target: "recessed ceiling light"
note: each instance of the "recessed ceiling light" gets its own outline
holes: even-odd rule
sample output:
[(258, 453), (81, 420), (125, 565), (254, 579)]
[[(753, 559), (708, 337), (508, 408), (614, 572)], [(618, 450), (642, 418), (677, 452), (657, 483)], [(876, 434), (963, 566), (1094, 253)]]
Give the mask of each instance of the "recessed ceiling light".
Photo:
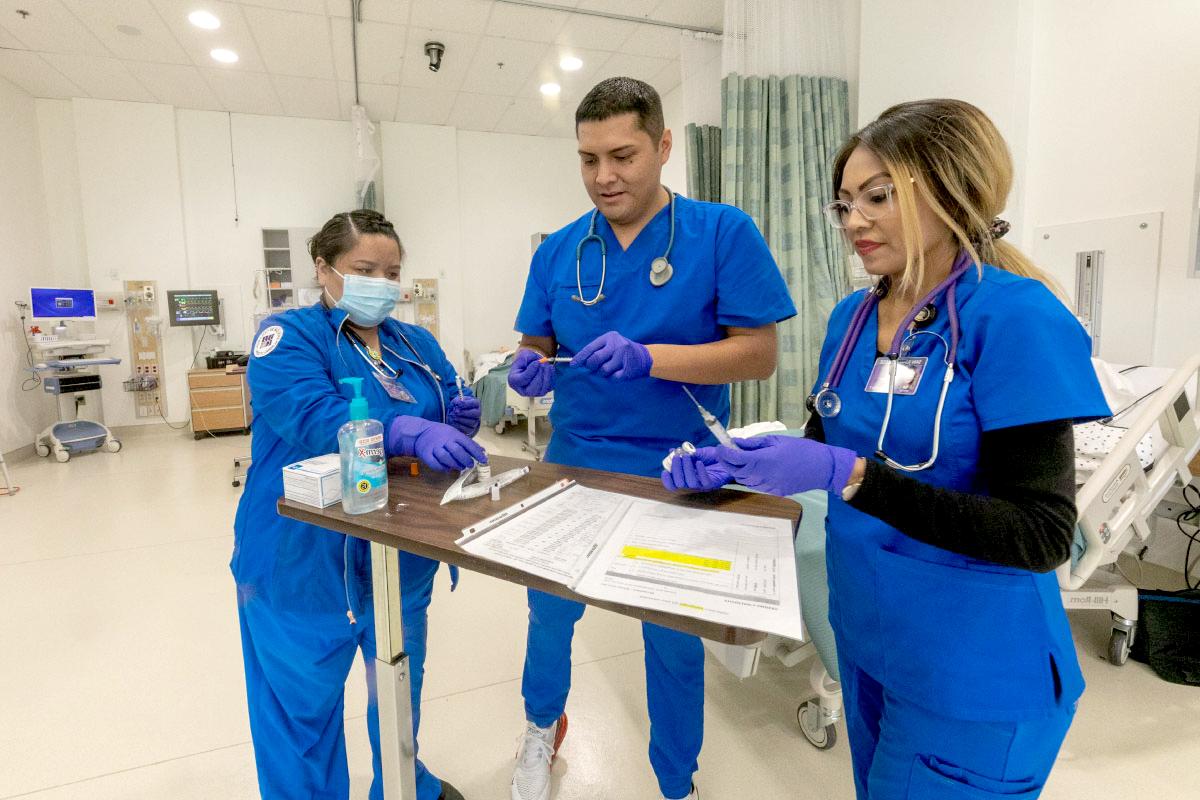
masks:
[(540, 90), (543, 95), (550, 97), (559, 95), (561, 91), (561, 86), (556, 83), (545, 83), (540, 86)]
[(139, 28), (129, 25), (122, 24), (116, 26), (116, 30), (121, 33), (130, 36), (139, 36), (142, 32)]
[(201, 10), (191, 12), (188, 16), (189, 22), (195, 26), (207, 30), (214, 30), (220, 27), (220, 20), (213, 14), (207, 11)]
[(582, 68), (583, 64), (582, 60), (573, 56), (564, 56), (560, 62), (560, 67), (566, 71), (576, 71)]
[(237, 62), (239, 58), (237, 54), (231, 50), (220, 48), (210, 50), (210, 56), (218, 62), (230, 64)]

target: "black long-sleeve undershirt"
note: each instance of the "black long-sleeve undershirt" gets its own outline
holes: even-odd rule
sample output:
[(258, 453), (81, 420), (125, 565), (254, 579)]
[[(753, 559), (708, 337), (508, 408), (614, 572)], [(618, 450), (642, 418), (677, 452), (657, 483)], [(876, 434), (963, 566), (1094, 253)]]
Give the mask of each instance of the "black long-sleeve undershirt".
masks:
[[(849, 505), (883, 521), (916, 540), (969, 557), (1038, 572), (1048, 572), (1069, 558), (1076, 522), (1073, 426), (1067, 419), (982, 432), (980, 445), (979, 478), (985, 495), (937, 488), (868, 457), (864, 479)], [(814, 413), (806, 424), (806, 437), (825, 442), (822, 419)]]

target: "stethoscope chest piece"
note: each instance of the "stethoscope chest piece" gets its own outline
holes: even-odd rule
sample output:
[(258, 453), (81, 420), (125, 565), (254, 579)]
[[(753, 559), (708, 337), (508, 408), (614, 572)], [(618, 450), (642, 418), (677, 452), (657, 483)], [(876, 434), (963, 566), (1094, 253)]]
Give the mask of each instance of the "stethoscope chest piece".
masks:
[(652, 285), (656, 287), (661, 287), (671, 280), (673, 276), (673, 267), (664, 255), (654, 259), (650, 267), (649, 280)]
[(831, 418), (836, 416), (840, 413), (841, 407), (840, 397), (836, 392), (829, 388), (824, 388), (817, 393), (813, 399), (813, 409), (821, 418)]

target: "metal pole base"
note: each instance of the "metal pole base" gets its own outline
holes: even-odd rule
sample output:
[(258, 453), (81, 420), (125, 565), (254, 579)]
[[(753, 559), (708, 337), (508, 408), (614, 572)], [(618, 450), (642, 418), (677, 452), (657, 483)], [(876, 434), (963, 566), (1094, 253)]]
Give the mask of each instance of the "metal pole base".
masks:
[(416, 800), (415, 769), (415, 745), (413, 734), (410, 680), (408, 655), (402, 653), (394, 663), (376, 658), (376, 676), (384, 797), (388, 800)]
[(373, 596), (376, 639), (376, 686), (378, 705), (383, 791), (385, 800), (416, 800), (415, 749), (408, 655), (403, 652), (403, 631), (400, 575), (397, 549), (371, 542)]

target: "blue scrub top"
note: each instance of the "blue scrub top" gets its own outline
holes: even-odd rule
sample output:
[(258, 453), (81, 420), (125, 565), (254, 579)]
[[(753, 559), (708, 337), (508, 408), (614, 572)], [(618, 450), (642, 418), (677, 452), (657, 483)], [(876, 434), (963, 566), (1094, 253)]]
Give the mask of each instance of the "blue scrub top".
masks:
[[(588, 233), (591, 211), (547, 238), (535, 253), (515, 328), (525, 335), (555, 337), (561, 355), (573, 355), (597, 337), (611, 330), (642, 344), (700, 344), (723, 340), (725, 327), (761, 327), (796, 315), (785, 283), (766, 244), (752, 219), (736, 207), (675, 197), (676, 237), (670, 256), (675, 276), (662, 287), (653, 287), (648, 280), (650, 263), (666, 251), (670, 224), (670, 206), (663, 207), (624, 252), (604, 215), (596, 214), (596, 232), (607, 246), (607, 270), (602, 301), (590, 308), (570, 298), (578, 294), (575, 247)], [(554, 431), (546, 458), (554, 462), (650, 476), (659, 475), (663, 454), (683, 441), (715, 445), (694, 406), (677, 383), (649, 377), (620, 383), (581, 369), (559, 366), (555, 378), (554, 403), (550, 416)], [(601, 256), (598, 242), (585, 245), (580, 262), (583, 297), (590, 300), (600, 288)], [(725, 384), (692, 387), (698, 401), (726, 424), (729, 416), (729, 387)]]
[[(886, 686), (948, 716), (962, 719), (1009, 720), (1044, 716), (1076, 700), (1084, 688), (1054, 573), (1037, 574), (963, 556), (923, 543), (831, 496), (827, 522), (831, 621), (839, 634), (839, 652)], [(956, 285), (960, 336), (956, 373), (945, 402), (938, 459), (930, 469), (908, 474), (931, 485), (964, 492), (988, 494), (978, 472), (981, 433), (996, 429), (1065, 419), (1081, 422), (1110, 414), (1090, 361), (1090, 338), (1065, 306), (1040, 282), (986, 266), (967, 270)], [(827, 443), (874, 455), (887, 395), (863, 391), (877, 356), (878, 319), (873, 312), (861, 334), (837, 392), (843, 403), (839, 415), (823, 420)], [(935, 414), (944, 371), (942, 343), (930, 335), (916, 336), (910, 355), (930, 358), (915, 396), (896, 395), (884, 452), (904, 465), (922, 462), (930, 456)], [(833, 312), (821, 356), (818, 384), (823, 381), (865, 290), (843, 300)], [(950, 341), (949, 318), (941, 295), (936, 320), (926, 328)]]
[(383, 423), (385, 431), (392, 420), (403, 414), (443, 422), (443, 409), (457, 393), (455, 371), (432, 334), (421, 328), (388, 318), (379, 328), (380, 343), (404, 357), (428, 365), (437, 377), (384, 351), (389, 366), (403, 368), (398, 380), (417, 401), (412, 404), (390, 398), (368, 363), (339, 331), (346, 312), (319, 304), (267, 317), (256, 336), (247, 375), (254, 414), (251, 465), (235, 519), (235, 544), (231, 567), (240, 592), (267, 601), (280, 610), (342, 614), (369, 609), (370, 573), (368, 543), (278, 515), (275, 502), (283, 495), (282, 470), (287, 464), (337, 451), (336, 431), (349, 419), (350, 387), (338, 383), (342, 377), (360, 377), (371, 417)]

